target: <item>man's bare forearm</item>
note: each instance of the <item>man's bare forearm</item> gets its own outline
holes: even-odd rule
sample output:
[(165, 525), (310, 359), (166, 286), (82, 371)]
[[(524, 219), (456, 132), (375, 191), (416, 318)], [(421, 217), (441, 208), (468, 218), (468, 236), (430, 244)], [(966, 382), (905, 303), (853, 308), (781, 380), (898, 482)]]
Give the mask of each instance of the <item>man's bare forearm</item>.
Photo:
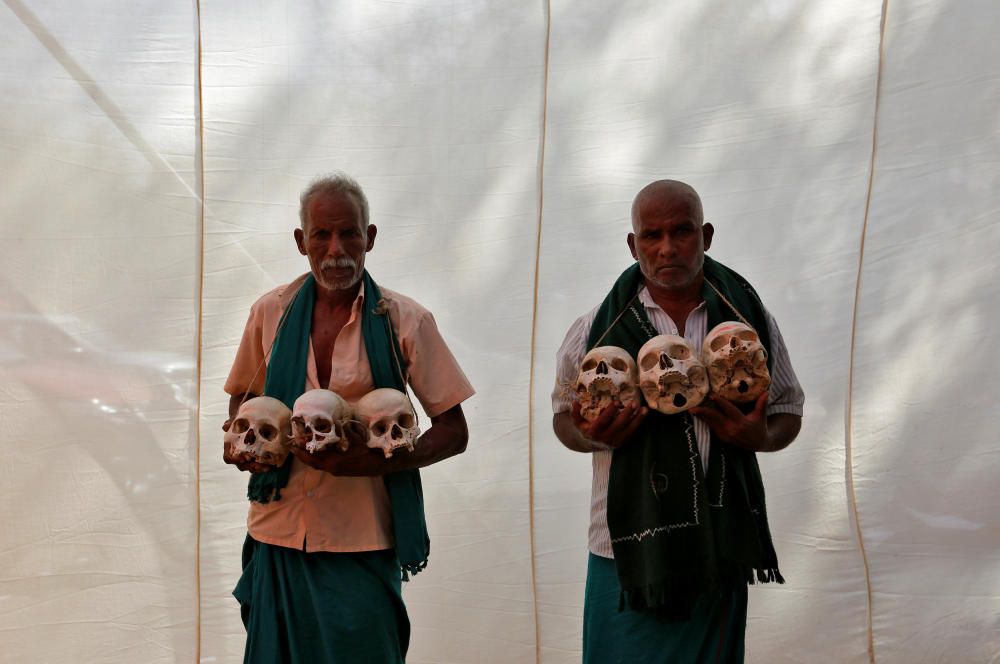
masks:
[(398, 451), (387, 459), (381, 450), (368, 448), (365, 441), (360, 440), (352, 443), (346, 451), (329, 451), (316, 456), (293, 447), (292, 452), (301, 460), (311, 466), (338, 476), (378, 476), (398, 471), (424, 467), (464, 452), (468, 441), (468, 429), (461, 406), (457, 405), (447, 411), (431, 419), (431, 426), (417, 441), (413, 451)]
[(782, 450), (791, 444), (797, 436), (801, 428), (801, 416), (785, 413), (776, 413), (767, 417), (767, 444), (758, 451), (771, 452)]
[(401, 470), (425, 467), (464, 452), (468, 442), (468, 427), (460, 404), (431, 419), (431, 427), (419, 437), (413, 451), (398, 453), (386, 461), (380, 474)]

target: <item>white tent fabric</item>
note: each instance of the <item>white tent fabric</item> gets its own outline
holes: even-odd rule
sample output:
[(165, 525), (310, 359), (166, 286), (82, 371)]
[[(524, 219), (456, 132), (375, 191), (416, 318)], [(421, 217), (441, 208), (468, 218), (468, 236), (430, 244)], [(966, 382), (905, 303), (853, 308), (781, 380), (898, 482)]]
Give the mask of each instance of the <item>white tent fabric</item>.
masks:
[(992, 508), (1000, 501), (996, 362), (989, 346), (1000, 297), (994, 253), (999, 245), (1000, 48), (992, 37), (1000, 6), (987, 0), (694, 3), (641, 1), (392, 3), (86, 2), (0, 2), (0, 258), (4, 267), (0, 297), (0, 418), (6, 467), (1, 474), (0, 662), (239, 662), (244, 635), (232, 591), (245, 527), (245, 477), (221, 461), (222, 386), (253, 299), (306, 269), (292, 242), (299, 192), (316, 173), (345, 169), (365, 186), (380, 233), (368, 264), (377, 279), (428, 306), (479, 393), (465, 405), (472, 435), (467, 453), (423, 472), (432, 547), (431, 567), (403, 589), (414, 627), (409, 662), (579, 662), (591, 460), (563, 449), (550, 430), (554, 352), (573, 319), (594, 306), (630, 259), (624, 240), (631, 197), (652, 178), (676, 177), (694, 184), (717, 231), (711, 254), (749, 276), (780, 323), (807, 398), (803, 432), (792, 448), (761, 458), (773, 531), (787, 585), (751, 589), (748, 662), (987, 662), (1000, 660), (1000, 530)]

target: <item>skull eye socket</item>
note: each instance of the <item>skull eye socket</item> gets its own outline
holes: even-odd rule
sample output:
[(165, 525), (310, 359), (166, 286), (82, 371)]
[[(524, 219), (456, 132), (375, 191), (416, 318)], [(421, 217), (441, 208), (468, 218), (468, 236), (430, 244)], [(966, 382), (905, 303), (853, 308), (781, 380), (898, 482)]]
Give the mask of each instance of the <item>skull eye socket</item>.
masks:
[(587, 372), (595, 369), (599, 361), (595, 358), (592, 358), (585, 360), (581, 368), (581, 371)]
[(758, 341), (758, 336), (754, 331), (750, 330), (744, 330), (737, 333), (737, 335), (741, 340), (750, 342), (754, 342)]
[(403, 413), (398, 419), (398, 423), (402, 428), (407, 429), (412, 428), (415, 424), (413, 416), (407, 413)]
[(618, 371), (624, 372), (628, 372), (628, 365), (623, 359), (619, 358), (614, 358), (610, 360), (610, 366)]
[(274, 440), (278, 432), (277, 428), (271, 425), (267, 424), (262, 424), (258, 430), (258, 434), (264, 439), (269, 441)]
[(312, 426), (315, 431), (321, 433), (328, 433), (331, 429), (331, 422), (325, 418), (316, 418), (314, 421)]
[(242, 434), (246, 433), (249, 429), (249, 423), (247, 419), (243, 418), (238, 418), (232, 423), (231, 427), (231, 431), (236, 434)]
[(703, 367), (696, 366), (692, 366), (687, 373), (688, 378), (692, 384), (700, 387), (706, 380), (706, 373)]
[(676, 360), (686, 360), (690, 358), (691, 352), (689, 348), (683, 345), (677, 344), (670, 347), (667, 352), (669, 357)]
[(387, 427), (385, 423), (380, 421), (374, 424), (371, 428), (372, 431), (376, 437), (381, 437), (385, 435), (387, 431)]
[(718, 351), (729, 343), (730, 339), (730, 335), (722, 335), (712, 340), (710, 346), (712, 351)]
[(651, 370), (653, 368), (658, 364), (658, 354), (654, 352), (650, 352), (641, 358), (640, 362), (641, 368), (645, 371)]

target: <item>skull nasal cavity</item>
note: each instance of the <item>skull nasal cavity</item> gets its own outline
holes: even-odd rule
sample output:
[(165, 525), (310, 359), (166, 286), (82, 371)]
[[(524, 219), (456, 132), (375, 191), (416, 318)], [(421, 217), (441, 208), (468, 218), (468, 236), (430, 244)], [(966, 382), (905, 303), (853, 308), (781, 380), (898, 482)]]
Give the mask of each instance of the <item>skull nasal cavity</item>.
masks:
[(252, 445), (255, 441), (256, 437), (254, 432), (251, 428), (246, 434), (244, 441), (246, 445)]
[(737, 388), (740, 393), (745, 393), (749, 390), (749, 386), (745, 380), (741, 380), (739, 383)]
[(666, 353), (661, 353), (660, 358), (660, 369), (663, 370), (673, 367), (673, 363)]
[(395, 440), (402, 438), (402, 431), (398, 425), (394, 423), (391, 429), (391, 438)]
[(600, 361), (596, 368), (596, 374), (608, 374), (608, 366), (604, 361)]

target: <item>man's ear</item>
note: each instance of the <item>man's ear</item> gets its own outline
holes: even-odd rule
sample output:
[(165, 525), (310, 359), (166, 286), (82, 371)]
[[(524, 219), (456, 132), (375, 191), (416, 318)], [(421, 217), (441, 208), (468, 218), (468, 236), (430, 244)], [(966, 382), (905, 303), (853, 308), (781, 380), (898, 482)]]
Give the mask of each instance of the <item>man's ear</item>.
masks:
[(367, 238), (366, 253), (372, 250), (374, 246), (375, 240), (377, 233), (377, 227), (373, 224), (369, 224), (367, 228)]
[(702, 228), (703, 240), (703, 248), (706, 252), (711, 246), (714, 233), (714, 228), (711, 223), (704, 223)]
[(634, 233), (629, 232), (627, 236), (627, 243), (629, 247), (632, 256), (635, 260), (639, 260), (635, 246), (635, 237)]
[(303, 230), (300, 228), (296, 228), (294, 231), (294, 236), (297, 248), (301, 255), (306, 256), (307, 252), (305, 246), (305, 238)]

